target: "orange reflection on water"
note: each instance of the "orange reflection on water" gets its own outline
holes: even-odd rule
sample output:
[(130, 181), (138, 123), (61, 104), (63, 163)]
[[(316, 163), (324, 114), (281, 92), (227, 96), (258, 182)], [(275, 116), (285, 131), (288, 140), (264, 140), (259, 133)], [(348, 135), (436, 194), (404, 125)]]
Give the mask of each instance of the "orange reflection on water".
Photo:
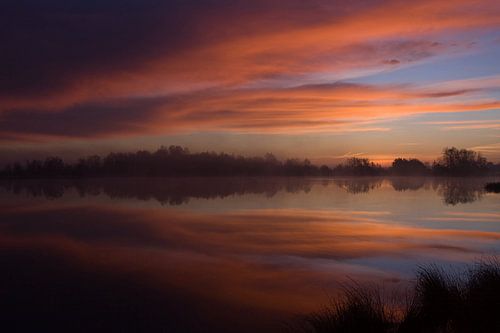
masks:
[[(499, 215), (493, 211), (468, 211), (462, 206), (445, 205), (441, 198), (429, 194), (442, 190), (444, 185), (397, 186), (386, 181), (376, 182), (377, 187), (365, 182), (358, 184), (342, 180), (338, 184), (308, 183), (306, 192), (299, 187), (287, 187), (292, 191), (284, 193), (278, 186), (271, 196), (257, 185), (254, 192), (221, 198), (214, 193), (197, 192), (189, 195), (202, 196), (191, 204), (170, 194), (163, 196), (158, 192), (146, 198), (163, 198), (186, 206), (167, 206), (130, 199), (132, 192), (112, 192), (119, 197), (72, 198), (70, 194), (60, 194), (63, 200), (29, 199), (4, 200), (0, 205), (0, 222), (1, 264), (22, 280), (26, 276), (31, 276), (22, 289), (35, 295), (48, 288), (56, 299), (78, 291), (82, 285), (93, 285), (91, 289), (74, 296), (77, 300), (90, 298), (94, 304), (107, 304), (98, 290), (109, 290), (132, 303), (138, 303), (137, 296), (152, 293), (156, 302), (145, 301), (144, 311), (164, 320), (164, 313), (186, 313), (185, 307), (201, 322), (221, 332), (238, 327), (238, 331), (275, 331), (277, 323), (295, 314), (311, 311), (322, 305), (330, 295), (336, 295), (341, 285), (352, 278), (363, 283), (382, 283), (391, 288), (403, 288), (414, 271), (416, 262), (468, 262), (494, 249), (500, 239), (498, 229), (481, 229), (471, 221), (496, 223)], [(238, 208), (242, 200), (258, 200), (264, 193), (272, 204), (267, 208)], [(138, 287), (133, 293), (114, 288), (114, 281), (124, 281)], [(327, 208), (312, 208), (322, 197), (333, 197)], [(440, 219), (456, 219), (472, 226), (460, 229), (451, 221), (442, 224)], [(398, 208), (409, 198), (412, 210), (404, 216)], [(3, 276), (0, 282), (12, 290), (17, 290), (7, 276)], [(291, 199), (302, 197), (311, 208), (306, 209)], [(211, 210), (196, 208), (203, 200), (209, 200)], [(68, 283), (76, 284), (69, 291), (59, 289)], [(146, 195), (134, 185), (138, 198)], [(409, 223), (412, 217), (422, 223)], [(424, 203), (418, 210), (414, 203)], [(448, 200), (459, 205), (461, 200)], [(419, 212), (425, 208), (429, 214)], [(481, 203), (485, 209), (488, 203)]]
[[(4, 211), (2, 221), (13, 221), (2, 224), (3, 244), (21, 244), (27, 247), (37, 245), (56, 249), (65, 255), (71, 254), (91, 265), (105, 263), (120, 270), (133, 268), (160, 282), (211, 298), (258, 308), (270, 308), (274, 310), (302, 311), (316, 305), (318, 298), (323, 298), (324, 291), (349, 276), (364, 279), (398, 280), (401, 276), (395, 272), (386, 272), (349, 262), (358, 259), (392, 257), (396, 258), (415, 257), (422, 254), (467, 260), (480, 253), (475, 243), (497, 242), (500, 238), (500, 233), (493, 232), (458, 230), (438, 230), (401, 226), (390, 221), (390, 214), (385, 212), (315, 211), (290, 209), (247, 211), (223, 214), (199, 214), (160, 209), (152, 210), (100, 207), (81, 207), (58, 211), (50, 210), (40, 215), (28, 208), (26, 214)], [(23, 221), (23, 229), (17, 228), (16, 218)], [(37, 220), (40, 216), (44, 216), (46, 220)], [(88, 221), (98, 221), (89, 225)]]

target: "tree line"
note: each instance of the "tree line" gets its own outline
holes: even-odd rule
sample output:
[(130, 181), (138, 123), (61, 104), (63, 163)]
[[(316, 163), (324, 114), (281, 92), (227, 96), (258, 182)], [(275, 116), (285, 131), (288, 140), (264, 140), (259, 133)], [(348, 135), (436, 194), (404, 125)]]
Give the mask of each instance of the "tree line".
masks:
[(65, 163), (61, 157), (49, 157), (44, 160), (29, 160), (24, 163), (7, 164), (0, 172), (0, 178), (8, 179), (23, 178), (80, 178), (103, 177), (145, 177), (208, 176), (317, 176), (325, 177), (338, 176), (376, 176), (387, 175), (410, 176), (416, 175), (423, 176), (478, 176), (500, 174), (500, 164), (493, 164), (479, 153), (467, 149), (445, 148), (441, 157), (431, 164), (416, 159), (396, 158), (390, 167), (384, 167), (365, 158), (353, 157), (334, 167), (313, 165), (308, 159), (288, 159), (281, 161), (269, 153), (262, 157), (247, 157), (211, 152), (191, 153), (188, 149), (178, 146), (160, 147), (156, 152), (140, 151), (133, 153), (111, 153), (103, 157), (95, 155), (80, 159), (74, 163)]

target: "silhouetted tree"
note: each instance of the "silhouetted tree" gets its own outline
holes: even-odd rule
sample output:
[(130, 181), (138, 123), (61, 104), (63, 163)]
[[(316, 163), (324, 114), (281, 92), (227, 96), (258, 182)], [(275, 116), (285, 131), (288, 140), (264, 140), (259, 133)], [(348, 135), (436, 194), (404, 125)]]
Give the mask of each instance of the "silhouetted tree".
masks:
[(379, 165), (369, 161), (369, 159), (365, 158), (358, 158), (354, 157), (348, 159), (343, 163), (334, 168), (334, 175), (342, 175), (365, 176), (375, 176), (382, 175), (384, 172), (383, 168)]
[(479, 153), (465, 149), (459, 149), (453, 147), (443, 149), (442, 157), (438, 161), (434, 162), (433, 168), (433, 172), (438, 175), (464, 176), (473, 175), (485, 175), (488, 171), (488, 161)]
[(426, 175), (430, 174), (430, 167), (425, 164), (421, 161), (417, 159), (413, 158), (413, 159), (398, 158), (394, 160), (390, 169), (390, 173), (394, 175), (408, 176), (413, 175)]
[[(0, 178), (49, 178), (110, 177), (133, 177), (158, 176), (163, 177), (186, 176), (320, 176), (324, 177), (335, 176), (378, 176), (387, 174), (402, 175), (427, 175), (430, 167), (416, 159), (405, 159), (399, 158), (394, 161), (391, 168), (387, 169), (364, 158), (351, 158), (332, 169), (326, 165), (316, 166), (306, 159), (289, 159), (284, 162), (279, 161), (275, 156), (269, 153), (262, 157), (247, 157), (211, 152), (191, 153), (188, 149), (178, 146), (162, 147), (155, 152), (143, 151), (138, 151), (134, 153), (121, 153), (113, 152), (103, 157), (95, 155), (80, 159), (75, 163), (65, 163), (60, 157), (49, 157), (43, 161), (33, 160), (28, 161), (23, 165), (19, 163), (8, 164), (0, 172)], [(469, 150), (452, 148), (446, 148), (441, 158), (433, 164), (432, 170), (435, 175), (451, 175), (455, 176), (478, 175), (484, 175), (500, 173), (500, 166), (490, 163), (478, 153)]]
[(320, 168), (314, 165), (308, 160), (289, 159), (285, 163), (281, 162), (273, 155), (268, 153), (263, 157), (246, 157), (212, 152), (190, 153), (188, 149), (178, 146), (162, 147), (153, 153), (146, 151), (138, 151), (134, 153), (111, 153), (104, 157), (95, 156), (79, 159), (76, 163), (68, 164), (58, 157), (49, 157), (44, 162), (35, 160), (26, 162), (24, 166), (18, 163), (6, 166), (0, 173), (1, 178), (54, 178), (102, 177), (173, 176), (310, 176), (331, 175), (331, 169), (326, 166)]
[(333, 175), (333, 170), (328, 167), (329, 166), (323, 165), (322, 165), (319, 170), (321, 176), (324, 177), (329, 177)]

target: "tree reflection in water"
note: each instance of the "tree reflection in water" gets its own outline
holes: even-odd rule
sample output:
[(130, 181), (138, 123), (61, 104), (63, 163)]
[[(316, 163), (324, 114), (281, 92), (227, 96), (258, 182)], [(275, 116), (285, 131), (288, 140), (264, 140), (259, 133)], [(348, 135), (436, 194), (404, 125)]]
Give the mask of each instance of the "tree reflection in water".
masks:
[(211, 177), (209, 178), (130, 178), (78, 180), (25, 180), (6, 182), (0, 182), (0, 187), (5, 188), (8, 192), (16, 194), (24, 193), (32, 197), (38, 197), (42, 196), (49, 199), (56, 199), (62, 197), (66, 191), (76, 190), (80, 197), (104, 195), (119, 199), (155, 200), (164, 205), (180, 205), (188, 203), (191, 198), (198, 199), (208, 199), (223, 198), (234, 195), (259, 194), (272, 197), (282, 190), (290, 193), (309, 192), (312, 184), (311, 180), (298, 178), (223, 178)]
[(448, 205), (453, 205), (469, 203), (476, 201), (481, 199), (484, 193), (484, 185), (476, 182), (465, 180), (467, 179), (447, 179), (438, 183), (434, 183), (433, 186), (439, 195), (443, 197), (443, 202)]
[(372, 190), (376, 189), (380, 187), (382, 183), (383, 178), (351, 178), (347, 179), (343, 179), (333, 180), (336, 185), (350, 193), (354, 194), (367, 193)]
[[(442, 264), (451, 260), (465, 262), (482, 253), (498, 253), (498, 214), (495, 194), (487, 195), (471, 209), (452, 209), (443, 205), (471, 202), (480, 198), (486, 179), (475, 180), (434, 178), (354, 178), (334, 179), (284, 178), (228, 178), (224, 178), (55, 180), (0, 182), (0, 236), (0, 263), (5, 272), (0, 278), (0, 311), (26, 331), (61, 331), (99, 331), (240, 332), (276, 332), (277, 322), (290, 318), (294, 314), (312, 311), (321, 303), (326, 291), (335, 295), (341, 284), (351, 278), (369, 283), (379, 281), (405, 286), (408, 271), (413, 272), (416, 262), (435, 261)], [(183, 209), (165, 206), (184, 204)], [(212, 199), (208, 203), (196, 199)]]
[[(484, 181), (479, 181), (476, 179), (452, 178), (436, 178), (414, 177), (394, 177), (386, 179), (395, 191), (401, 192), (408, 191), (417, 191), (423, 188), (432, 188), (442, 199), (446, 205), (453, 205), (469, 203), (480, 200), (484, 193)], [(354, 194), (367, 193), (382, 186), (384, 179), (378, 178), (353, 178), (351, 179), (334, 180), (335, 184), (349, 193)]]
[[(145, 178), (73, 180), (28, 180), (6, 181), (0, 182), (0, 187), (14, 194), (26, 194), (32, 197), (44, 197), (50, 199), (61, 198), (67, 191), (76, 190), (80, 197), (105, 195), (111, 198), (147, 200), (155, 200), (164, 205), (180, 205), (188, 203), (190, 199), (206, 199), (225, 198), (230, 196), (252, 194), (263, 195), (270, 198), (283, 191), (289, 193), (309, 192), (317, 180), (310, 178), (261, 178), (212, 177), (208, 178)], [(388, 184), (397, 192), (416, 191), (423, 189), (431, 189), (437, 193), (446, 205), (453, 205), (469, 203), (480, 200), (485, 192), (484, 188), (485, 180), (458, 178), (395, 177), (386, 178), (376, 177), (360, 177), (328, 180), (324, 179), (319, 183), (326, 187), (333, 183), (350, 194), (358, 194), (367, 193), (381, 188), (384, 182)]]

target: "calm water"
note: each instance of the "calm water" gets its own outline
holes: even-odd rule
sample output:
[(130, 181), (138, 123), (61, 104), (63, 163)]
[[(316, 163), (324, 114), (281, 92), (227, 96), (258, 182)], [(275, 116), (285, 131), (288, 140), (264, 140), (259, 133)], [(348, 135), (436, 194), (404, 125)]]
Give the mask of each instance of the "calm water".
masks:
[(81, 181), (23, 181), (0, 184), (0, 298), (2, 323), (22, 329), (50, 330), (55, 326), (73, 331), (117, 331), (272, 332), (296, 314), (312, 311), (337, 294), (341, 285), (350, 279), (366, 283), (378, 283), (387, 288), (405, 288), (418, 264), (434, 263), (446, 269), (455, 269), (480, 257), (500, 253), (500, 195), (483, 192), (485, 179), (400, 179), (346, 179), (332, 180), (310, 179), (124, 179)]

